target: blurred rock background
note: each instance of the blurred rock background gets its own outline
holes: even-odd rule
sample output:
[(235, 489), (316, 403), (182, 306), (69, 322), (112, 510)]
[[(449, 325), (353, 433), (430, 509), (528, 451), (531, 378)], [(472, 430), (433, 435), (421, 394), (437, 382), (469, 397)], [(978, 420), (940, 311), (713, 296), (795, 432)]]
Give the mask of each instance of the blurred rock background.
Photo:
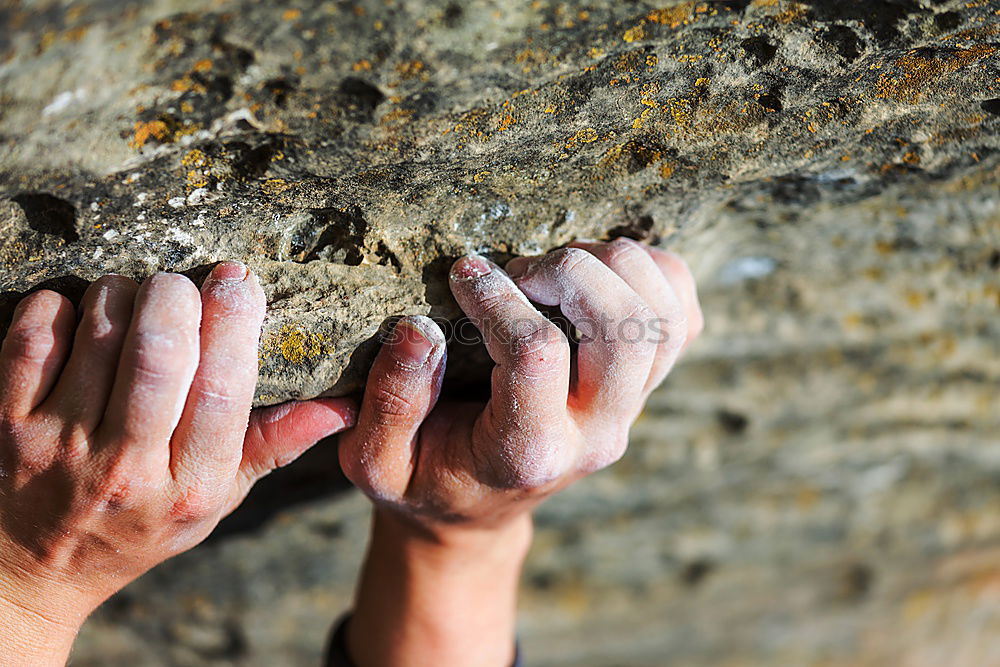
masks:
[[(672, 2), (467, 2), (409, 1), (254, 3), (248, 0), (0, 3), (0, 265), (2, 306), (46, 279), (71, 292), (102, 271), (191, 270), (235, 252), (269, 276), (277, 311), (273, 349), (263, 351), (267, 403), (329, 387), (382, 317), (403, 312), (450, 313), (433, 268), (468, 248), (503, 256), (550, 248), (577, 236), (628, 234), (667, 244), (687, 256), (700, 282), (709, 328), (646, 409), (624, 461), (545, 504), (524, 582), (521, 636), (531, 665), (655, 665), (980, 666), (1000, 663), (1000, 111), (1000, 1), (952, 0)], [(80, 636), (73, 665), (316, 665), (331, 622), (346, 609), (366, 538), (368, 507), (336, 471), (335, 443), (326, 443), (266, 482), (209, 542), (151, 572), (102, 608)], [(310, 319), (320, 293), (336, 289), (344, 311)], [(351, 234), (302, 241), (302, 235), (346, 228)], [(364, 215), (314, 212), (340, 210), (354, 196)]]

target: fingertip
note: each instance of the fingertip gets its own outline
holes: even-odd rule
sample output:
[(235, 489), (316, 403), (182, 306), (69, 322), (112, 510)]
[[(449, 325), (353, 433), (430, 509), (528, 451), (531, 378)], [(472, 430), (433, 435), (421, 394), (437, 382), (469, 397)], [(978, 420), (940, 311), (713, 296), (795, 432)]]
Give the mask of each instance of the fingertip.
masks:
[(209, 275), (207, 282), (214, 281), (243, 281), (248, 279), (250, 275), (250, 271), (246, 265), (238, 261), (222, 261), (214, 267)]
[(482, 277), (488, 275), (493, 272), (495, 265), (484, 257), (476, 254), (470, 254), (459, 259), (452, 265), (450, 276), (454, 281), (471, 281)]
[(400, 364), (413, 370), (423, 368), (445, 345), (444, 335), (439, 326), (432, 320), (426, 316), (415, 315), (404, 317), (398, 320), (385, 344), (390, 352)]
[(73, 305), (65, 296), (51, 290), (40, 290), (30, 294), (22, 299), (15, 309), (15, 320), (22, 317), (37, 317), (51, 319), (59, 316), (64, 309)]
[(505, 270), (512, 279), (516, 279), (523, 276), (536, 258), (524, 257), (516, 257), (505, 264)]
[(321, 406), (327, 410), (330, 419), (329, 423), (331, 430), (329, 435), (351, 428), (357, 423), (358, 413), (359, 409), (357, 403), (354, 399), (346, 398), (325, 398), (321, 399), (315, 399), (315, 403)]

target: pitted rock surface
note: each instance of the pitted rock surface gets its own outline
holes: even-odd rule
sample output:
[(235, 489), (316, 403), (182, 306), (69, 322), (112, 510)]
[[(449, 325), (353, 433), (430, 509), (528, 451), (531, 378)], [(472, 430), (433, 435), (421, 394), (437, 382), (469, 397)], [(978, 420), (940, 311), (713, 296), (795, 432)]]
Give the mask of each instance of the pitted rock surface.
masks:
[[(682, 251), (700, 280), (709, 328), (637, 424), (626, 459), (543, 506), (524, 587), (522, 636), (530, 661), (542, 665), (782, 665), (991, 664), (997, 655), (996, 564), (1000, 556), (1000, 102), (1000, 3), (996, 0), (790, 0), (522, 2), (388, 0), (262, 3), (247, 0), (66, 3), (40, 0), (0, 6), (0, 323), (24, 291), (49, 285), (72, 295), (109, 270), (140, 278), (159, 270), (184, 271), (198, 280), (214, 261), (242, 258), (263, 276), (271, 307), (261, 347), (260, 405), (359, 388), (385, 318), (415, 312), (455, 318), (445, 276), (451, 260), (473, 250), (498, 260), (551, 249), (578, 237), (634, 236)], [(105, 607), (81, 635), (74, 664), (317, 664), (326, 627), (347, 606), (364, 536), (365, 503), (356, 496), (324, 497), (337, 458), (321, 447), (230, 523), (220, 538), (152, 572)]]
[(271, 310), (261, 349), (260, 404), (359, 388), (378, 327), (389, 316), (420, 312), (448, 318), (457, 314), (447, 291), (446, 268), (458, 255), (474, 250), (499, 259), (551, 249), (572, 239), (626, 234), (676, 244), (717, 223), (719, 206), (765, 207), (768, 200), (794, 202), (800, 210), (827, 202), (858, 201), (900, 182), (910, 188), (960, 172), (988, 172), (997, 139), (998, 20), (995, 3), (843, 2), (728, 1), (655, 5), (647, 3), (331, 2), (279, 6), (254, 2), (190, 3), (15, 3), (2, 14), (8, 28), (0, 39), (2, 248), (0, 282), (7, 301), (49, 279), (79, 287), (105, 272), (141, 277), (160, 270), (193, 272), (225, 257), (246, 260), (265, 277)]

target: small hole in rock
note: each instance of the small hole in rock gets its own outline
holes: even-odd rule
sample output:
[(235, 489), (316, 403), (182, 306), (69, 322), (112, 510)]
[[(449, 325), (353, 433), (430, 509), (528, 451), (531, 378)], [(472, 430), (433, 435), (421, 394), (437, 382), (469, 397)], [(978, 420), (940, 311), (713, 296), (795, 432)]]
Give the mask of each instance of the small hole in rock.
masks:
[(751, 37), (743, 41), (741, 45), (750, 60), (758, 67), (763, 67), (772, 61), (777, 53), (778, 49), (766, 39), (762, 37)]
[(981, 103), (981, 108), (985, 111), (991, 114), (996, 115), (1000, 115), (1000, 98), (996, 98), (994, 99), (986, 100)]
[(21, 207), (27, 219), (29, 227), (42, 233), (57, 236), (68, 242), (73, 242), (79, 240), (79, 235), (76, 229), (76, 209), (70, 202), (46, 193), (22, 193), (11, 199)]
[(355, 77), (348, 77), (342, 83), (339, 89), (339, 92), (349, 98), (350, 102), (359, 108), (369, 113), (373, 111), (380, 103), (386, 99), (384, 94), (375, 86)]
[(743, 414), (723, 409), (717, 412), (716, 417), (723, 430), (730, 434), (737, 435), (745, 432), (749, 425), (749, 418)]
[(710, 574), (714, 571), (716, 566), (710, 559), (700, 558), (687, 563), (682, 569), (680, 575), (681, 581), (686, 585), (693, 588), (703, 583)]

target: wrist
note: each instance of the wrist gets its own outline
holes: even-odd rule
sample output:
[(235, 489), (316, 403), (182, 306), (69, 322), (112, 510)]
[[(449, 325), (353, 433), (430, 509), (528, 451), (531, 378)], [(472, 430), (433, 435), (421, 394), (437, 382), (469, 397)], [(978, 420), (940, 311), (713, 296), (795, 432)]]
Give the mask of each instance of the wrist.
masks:
[(36, 608), (29, 596), (20, 595), (9, 587), (9, 582), (0, 581), (0, 664), (14, 666), (64, 665), (67, 659), (73, 643), (86, 615), (82, 614), (75, 617), (71, 614), (55, 616)]
[(533, 526), (531, 515), (526, 513), (499, 524), (472, 527), (462, 524), (422, 524), (383, 508), (377, 508), (373, 514), (372, 547), (380, 547), (385, 553), (394, 553), (406, 559), (410, 565), (432, 569), (438, 567), (447, 568), (453, 577), (455, 567), (472, 566), (481, 567), (488, 563), (494, 566), (506, 566), (518, 572), (532, 542)]
[(508, 667), (514, 659), (517, 591), (521, 568), (531, 542), (532, 524), (528, 515), (485, 529), (453, 525), (426, 527), (381, 508), (374, 515), (371, 543), (358, 590), (354, 613), (347, 630), (348, 644), (355, 662), (361, 667), (461, 664), (478, 667)]

